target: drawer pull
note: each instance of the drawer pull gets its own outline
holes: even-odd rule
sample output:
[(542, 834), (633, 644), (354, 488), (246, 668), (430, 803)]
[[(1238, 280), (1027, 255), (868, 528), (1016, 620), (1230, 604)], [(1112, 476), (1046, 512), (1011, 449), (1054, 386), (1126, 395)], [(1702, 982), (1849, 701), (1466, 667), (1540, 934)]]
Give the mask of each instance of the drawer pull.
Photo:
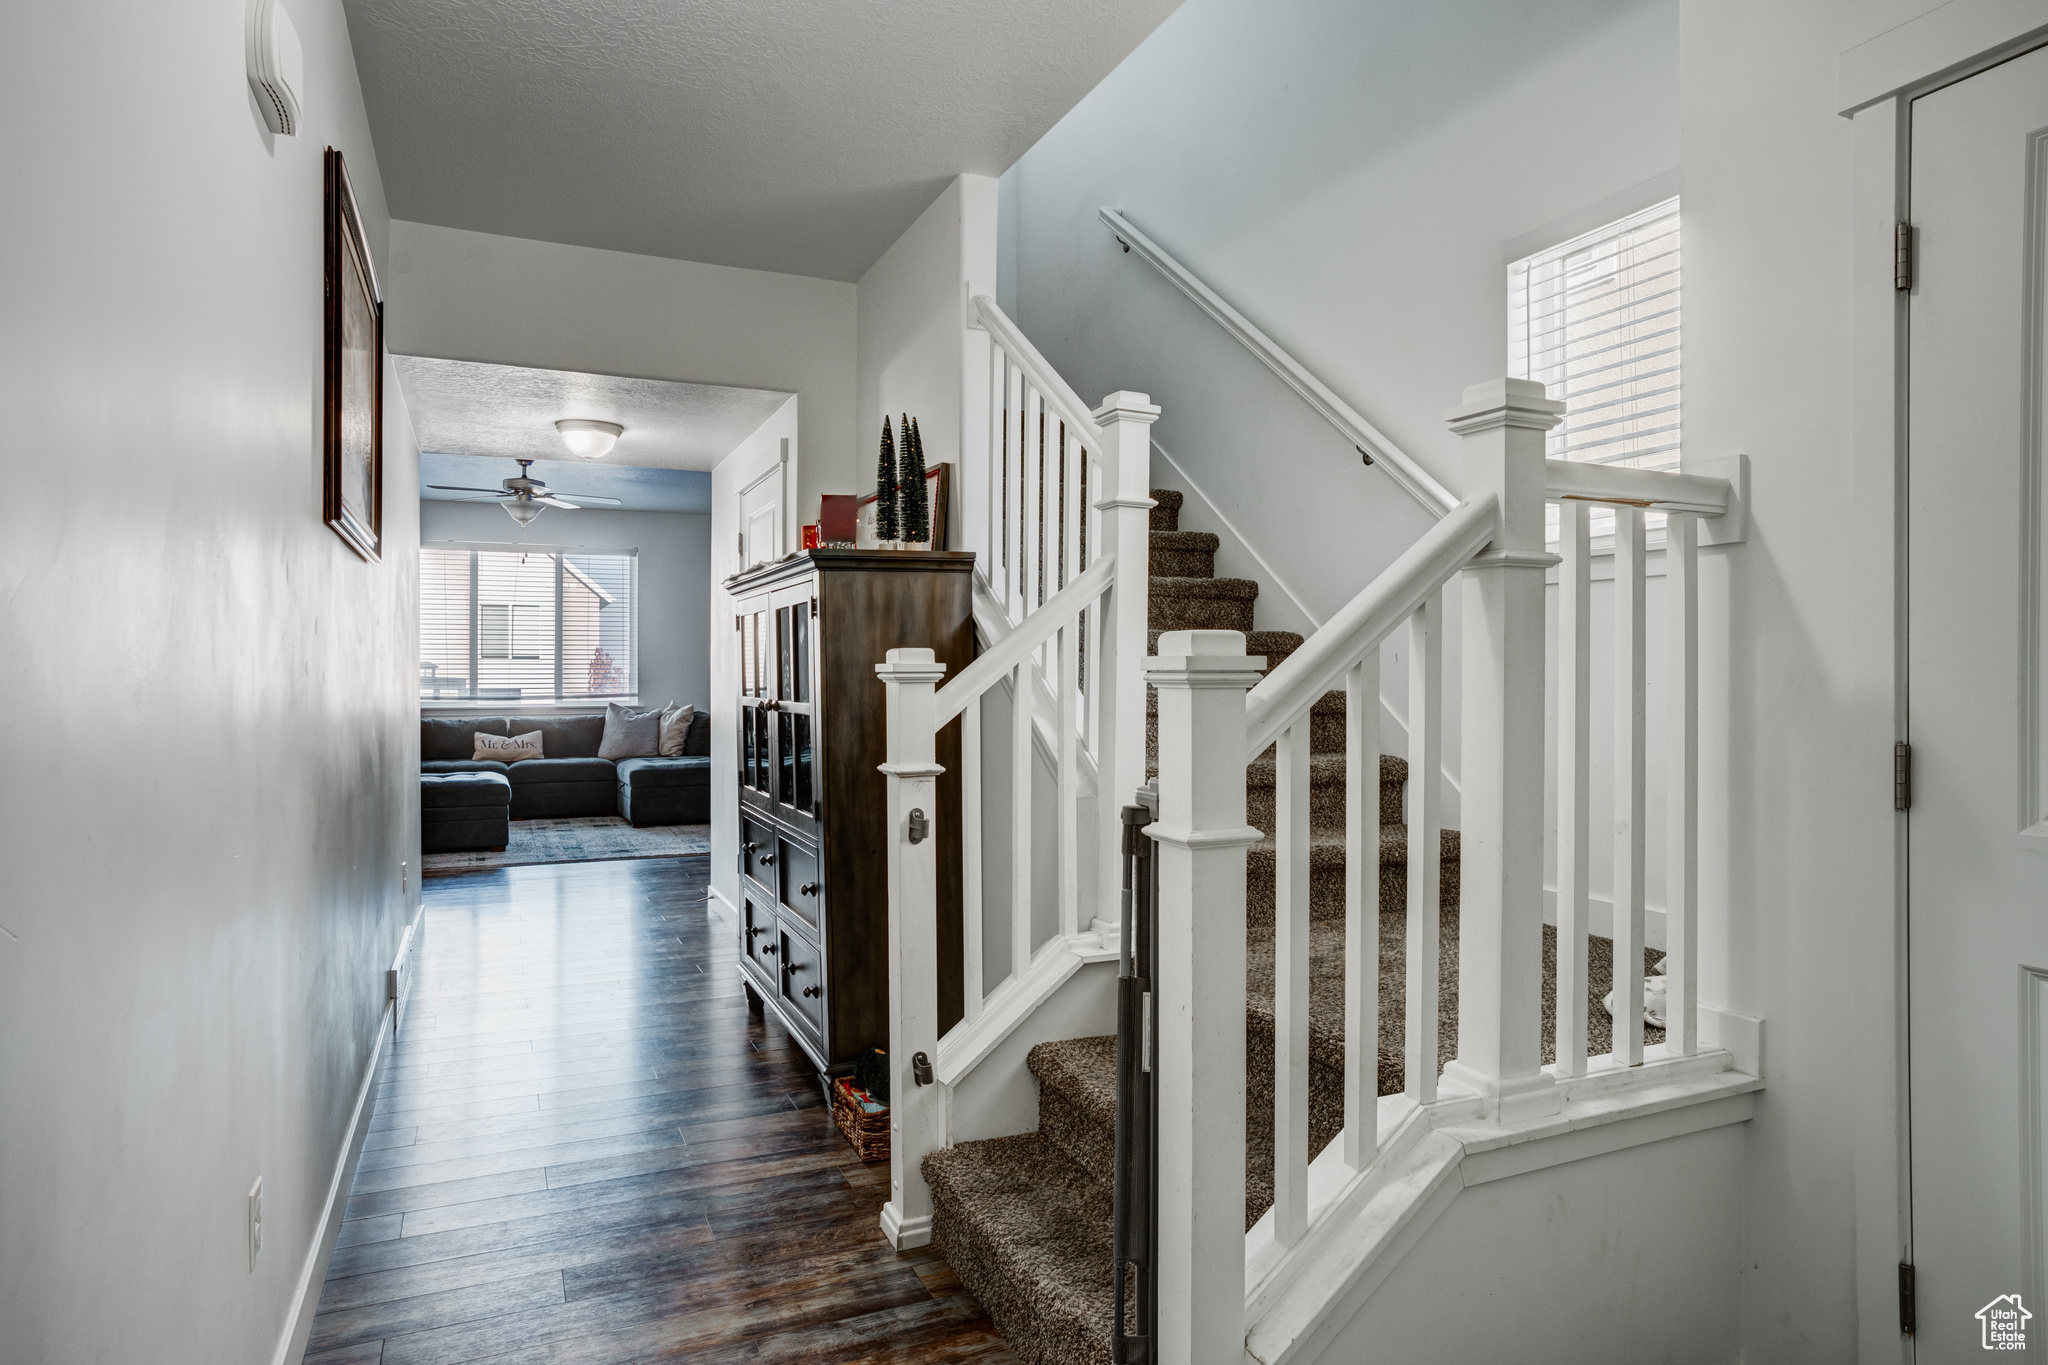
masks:
[(774, 956), (779, 952), (777, 946), (773, 944), (769, 944), (762, 948), (763, 955)]
[(757, 863), (764, 866), (771, 865), (775, 862), (775, 855), (771, 853), (761, 855), (756, 859)]
[(819, 884), (812, 882), (800, 886), (799, 890), (799, 894), (807, 897), (816, 895), (819, 889)]
[(743, 852), (751, 853), (757, 850), (759, 846), (755, 841), (747, 841), (742, 843), (741, 848)]
[(816, 998), (821, 992), (819, 987), (814, 985), (804, 987), (801, 994), (807, 998)]
[(791, 974), (795, 974), (801, 971), (805, 970), (805, 964), (801, 962), (789, 962), (786, 967), (786, 971)]

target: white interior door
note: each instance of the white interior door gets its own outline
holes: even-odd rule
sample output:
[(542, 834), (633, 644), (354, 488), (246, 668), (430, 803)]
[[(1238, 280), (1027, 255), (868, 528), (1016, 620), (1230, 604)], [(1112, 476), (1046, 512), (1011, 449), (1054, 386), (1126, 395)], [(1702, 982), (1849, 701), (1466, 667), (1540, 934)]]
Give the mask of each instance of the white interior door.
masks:
[(2042, 1312), (2042, 1106), (2048, 1090), (2040, 1039), (2048, 1014), (2048, 647), (2044, 618), (2043, 276), (2048, 257), (2048, 49), (2037, 50), (1914, 102), (1911, 195), (1916, 255), (1910, 304), (1909, 705), (1915, 793), (1909, 818), (1912, 1249), (1918, 1288), (1916, 1355), (1921, 1363), (1982, 1359), (1991, 1317)]
[(741, 492), (741, 564), (747, 566), (773, 561), (783, 552), (780, 543), (780, 499), (782, 483), (781, 470), (779, 466), (758, 479)]

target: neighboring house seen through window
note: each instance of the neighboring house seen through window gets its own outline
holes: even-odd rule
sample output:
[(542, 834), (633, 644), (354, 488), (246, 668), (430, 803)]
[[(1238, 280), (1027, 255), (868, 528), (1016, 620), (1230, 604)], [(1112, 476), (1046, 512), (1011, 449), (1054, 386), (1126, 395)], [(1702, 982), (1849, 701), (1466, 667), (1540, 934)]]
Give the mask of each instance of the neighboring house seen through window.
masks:
[(633, 552), (584, 553), (571, 551), (514, 550), (446, 544), (421, 547), (420, 696), (425, 701), (549, 701), (631, 697), (637, 693), (637, 558)]

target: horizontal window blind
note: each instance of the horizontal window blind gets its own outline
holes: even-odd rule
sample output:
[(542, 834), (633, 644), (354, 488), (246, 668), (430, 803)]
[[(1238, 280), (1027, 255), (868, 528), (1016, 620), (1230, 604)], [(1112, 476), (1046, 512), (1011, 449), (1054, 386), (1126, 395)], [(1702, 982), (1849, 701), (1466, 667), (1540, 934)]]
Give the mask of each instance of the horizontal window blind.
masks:
[(421, 646), (420, 695), (423, 700), (499, 702), (619, 698), (637, 695), (637, 554), (630, 552), (587, 553), (569, 550), (514, 550), (458, 545), (426, 545), (421, 550)]
[(1566, 417), (1549, 435), (1550, 457), (1662, 470), (1678, 468), (1680, 450), (1680, 200), (1673, 198), (1509, 266), (1510, 373), (1544, 383), (1549, 396), (1567, 403)]

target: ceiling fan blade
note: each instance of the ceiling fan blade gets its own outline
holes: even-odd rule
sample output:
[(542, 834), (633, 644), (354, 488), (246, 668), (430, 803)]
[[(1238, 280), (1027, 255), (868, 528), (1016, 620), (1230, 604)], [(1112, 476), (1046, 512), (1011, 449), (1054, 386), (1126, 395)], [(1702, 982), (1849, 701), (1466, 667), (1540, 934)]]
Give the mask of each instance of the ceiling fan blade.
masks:
[(530, 500), (535, 503), (570, 510), (580, 510), (578, 504), (564, 501), (554, 495), (536, 495)]
[(596, 505), (617, 506), (622, 505), (622, 500), (608, 497), (567, 493), (555, 495), (557, 496), (577, 498), (582, 504)]
[(488, 489), (457, 486), (432, 485), (428, 487), (436, 491), (458, 491), (489, 494), (500, 497), (508, 496), (507, 491), (500, 489)]

